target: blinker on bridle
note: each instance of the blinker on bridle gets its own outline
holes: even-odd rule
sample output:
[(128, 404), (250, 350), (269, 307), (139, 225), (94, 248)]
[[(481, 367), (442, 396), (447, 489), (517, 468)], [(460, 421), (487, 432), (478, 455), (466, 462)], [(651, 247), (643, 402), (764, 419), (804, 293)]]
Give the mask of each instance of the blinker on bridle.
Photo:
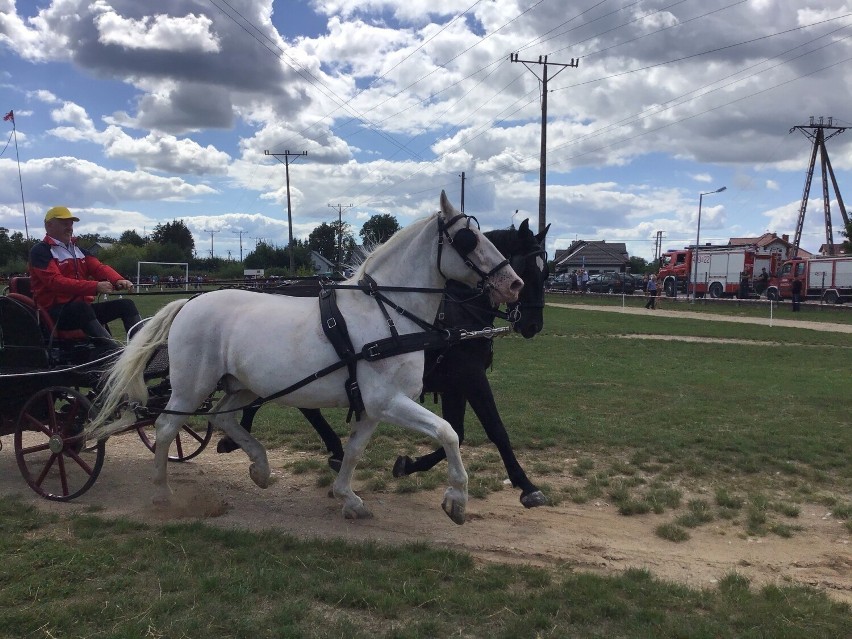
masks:
[[(476, 248), (478, 244), (478, 238), (476, 234), (470, 227), (471, 221), (475, 221), (479, 229), (479, 224), (475, 217), (461, 213), (444, 223), (443, 218), (439, 218), (438, 268), (442, 275), (441, 266), (441, 260), (444, 238), (456, 251), (468, 267), (479, 275), (483, 284), (486, 279), (506, 266), (510, 264), (509, 259), (505, 259), (490, 270), (486, 272), (473, 263), (469, 256)], [(466, 225), (451, 236), (448, 230), (462, 219), (466, 220)]]

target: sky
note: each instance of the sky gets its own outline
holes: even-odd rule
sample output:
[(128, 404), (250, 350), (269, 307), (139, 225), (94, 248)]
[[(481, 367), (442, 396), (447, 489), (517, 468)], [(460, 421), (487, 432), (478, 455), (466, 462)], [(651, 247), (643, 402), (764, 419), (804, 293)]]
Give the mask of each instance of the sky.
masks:
[[(477, 218), (485, 231), (529, 219), (538, 228), (543, 74), (547, 70), (546, 211), (549, 255), (578, 239), (626, 243), (630, 255), (653, 259), (657, 232), (662, 232), (663, 251), (696, 242), (700, 202), (700, 243), (772, 233), (795, 235), (812, 148), (813, 122), (828, 125), (826, 147), (842, 196), (852, 202), (852, 129), (852, 62), (852, 1), (835, 0), (465, 0), (0, 0), (0, 112), (15, 111), (0, 135), (0, 226), (42, 238), (44, 212), (53, 205), (68, 205), (81, 219), (75, 231), (119, 237), (125, 229), (148, 235), (159, 224), (180, 219), (192, 230), (198, 255), (241, 259), (260, 241), (284, 248), (288, 241), (286, 172), (289, 168), (293, 235), (304, 239), (319, 224), (343, 218), (356, 234), (371, 215), (390, 214), (403, 226), (438, 209), (441, 189), (455, 204)], [(814, 253), (827, 239), (819, 157), (802, 232), (802, 247)], [(829, 180), (834, 242), (841, 242), (842, 218)]]

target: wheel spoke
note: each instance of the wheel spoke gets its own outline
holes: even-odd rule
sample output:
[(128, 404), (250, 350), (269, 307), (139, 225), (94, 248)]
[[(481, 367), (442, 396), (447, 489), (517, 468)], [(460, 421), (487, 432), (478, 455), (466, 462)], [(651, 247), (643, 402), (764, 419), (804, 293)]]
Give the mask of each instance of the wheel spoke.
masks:
[(52, 454), (43, 468), (42, 471), (39, 475), (35, 480), (36, 485), (41, 486), (45, 479), (47, 475), (57, 458), (57, 454)]

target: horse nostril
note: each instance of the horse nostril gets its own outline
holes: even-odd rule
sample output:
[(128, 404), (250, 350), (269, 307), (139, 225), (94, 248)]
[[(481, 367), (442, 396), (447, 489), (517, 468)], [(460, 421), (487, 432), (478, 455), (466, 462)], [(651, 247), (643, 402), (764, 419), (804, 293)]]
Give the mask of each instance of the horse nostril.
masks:
[(513, 292), (520, 292), (524, 285), (524, 281), (519, 278), (512, 282), (510, 286), (510, 290)]

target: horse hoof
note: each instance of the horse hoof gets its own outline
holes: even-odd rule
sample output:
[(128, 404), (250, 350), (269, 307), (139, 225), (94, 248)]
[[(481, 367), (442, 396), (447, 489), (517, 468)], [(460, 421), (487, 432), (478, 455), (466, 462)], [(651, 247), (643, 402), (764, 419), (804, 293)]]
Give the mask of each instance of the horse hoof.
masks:
[(464, 524), (466, 519), (465, 506), (453, 500), (449, 500), (446, 496), (442, 502), (442, 508), (454, 523), (460, 525)]
[(261, 488), (267, 488), (269, 485), (270, 474), (268, 470), (264, 473), (259, 470), (256, 464), (250, 464), (249, 473), (251, 478), (254, 483)]
[(395, 462), (393, 467), (392, 472), (393, 477), (398, 478), (403, 477), (408, 475), (407, 470), (408, 465), (413, 462), (410, 457), (406, 455), (407, 456), (398, 456)]
[(545, 505), (547, 504), (547, 497), (539, 490), (521, 495), (520, 500), (521, 504), (526, 508), (532, 508)]
[(160, 508), (168, 508), (171, 504), (171, 498), (170, 493), (166, 495), (156, 495), (152, 497), (152, 503), (155, 507)]
[(339, 458), (332, 454), (328, 459), (328, 465), (335, 473), (339, 473), (342, 463), (342, 458)]
[(344, 505), (343, 510), (344, 517), (347, 519), (370, 519), (374, 517), (372, 513), (362, 502), (359, 506), (354, 506)]

